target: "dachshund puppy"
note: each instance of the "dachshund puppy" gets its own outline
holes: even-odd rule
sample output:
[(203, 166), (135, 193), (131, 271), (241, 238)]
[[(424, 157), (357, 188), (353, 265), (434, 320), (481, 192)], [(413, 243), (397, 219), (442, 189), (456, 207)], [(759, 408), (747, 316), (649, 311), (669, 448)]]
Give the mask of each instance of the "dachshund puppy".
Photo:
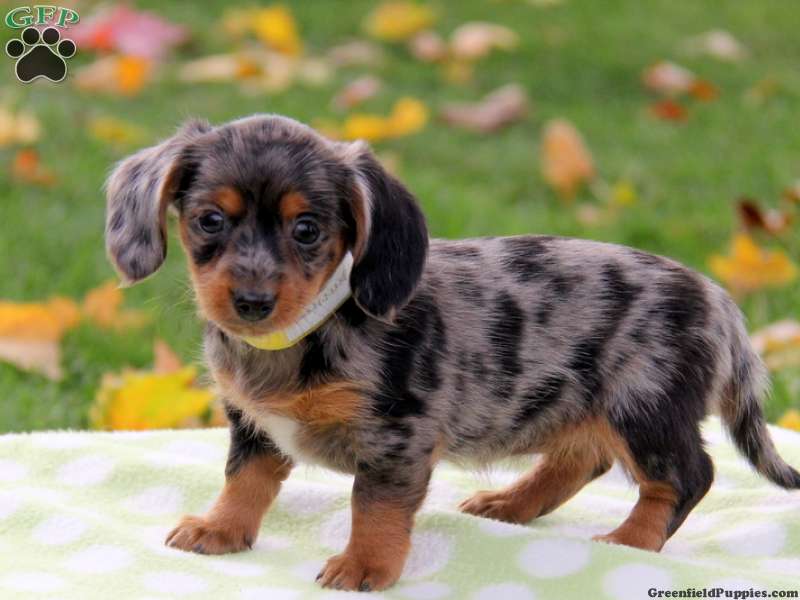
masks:
[(134, 283), (156, 272), (166, 256), (166, 209), (175, 208), (205, 331), (205, 355), (226, 403), (231, 437), (224, 489), (208, 515), (184, 518), (166, 539), (171, 547), (208, 554), (242, 551), (253, 545), (263, 517), (295, 463), (306, 461), (353, 475), (351, 536), (344, 552), (328, 560), (318, 578), (323, 586), (349, 590), (381, 590), (399, 578), (409, 551), (411, 528), (435, 465), (441, 458), (480, 466), (510, 455), (542, 455), (535, 468), (507, 489), (479, 492), (460, 506), (465, 513), (522, 524), (556, 509), (618, 460), (639, 487), (639, 499), (627, 520), (599, 540), (658, 552), (708, 490), (713, 480), (713, 464), (704, 449), (699, 426), (707, 412), (719, 412), (740, 451), (760, 473), (783, 488), (800, 488), (800, 475), (779, 457), (769, 436), (760, 405), (765, 389), (765, 369), (749, 342), (740, 312), (726, 293), (708, 279), (668, 259), (611, 244), (544, 236), (429, 241), (424, 218), (410, 191), (383, 169), (365, 144), (332, 142), (304, 125), (282, 116), (258, 115), (217, 127), (193, 120), (170, 139), (121, 161), (108, 181), (107, 250), (125, 281)]

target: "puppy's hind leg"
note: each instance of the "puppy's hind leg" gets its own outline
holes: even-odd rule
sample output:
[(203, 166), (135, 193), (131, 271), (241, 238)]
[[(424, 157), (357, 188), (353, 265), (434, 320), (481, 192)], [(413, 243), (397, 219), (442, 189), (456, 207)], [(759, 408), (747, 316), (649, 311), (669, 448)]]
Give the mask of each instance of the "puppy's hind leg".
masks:
[(250, 426), (244, 423), (238, 409), (227, 408), (231, 431), (231, 442), (226, 470), (226, 481), (222, 492), (209, 512), (204, 517), (187, 516), (168, 534), (165, 543), (171, 547), (203, 554), (220, 554), (240, 551), (251, 548), (258, 533), (263, 515), (277, 495), (282, 483), (290, 473), (291, 463), (284, 457), (264, 434), (252, 430)]
[(645, 424), (628, 422), (623, 419), (614, 425), (620, 431), (623, 441), (620, 458), (639, 484), (639, 498), (632, 512), (618, 528), (608, 534), (594, 537), (599, 541), (630, 546), (651, 551), (660, 551), (667, 539), (679, 528), (690, 512), (705, 495), (713, 482), (713, 463), (703, 448), (700, 433), (697, 425), (676, 424), (672, 427), (649, 427)]
[(601, 442), (591, 434), (592, 425), (584, 425), (571, 432), (560, 436), (546, 451), (540, 463), (511, 486), (497, 491), (480, 491), (459, 505), (461, 512), (513, 523), (525, 523), (551, 512), (571, 498), (587, 484), (608, 471), (612, 463)]

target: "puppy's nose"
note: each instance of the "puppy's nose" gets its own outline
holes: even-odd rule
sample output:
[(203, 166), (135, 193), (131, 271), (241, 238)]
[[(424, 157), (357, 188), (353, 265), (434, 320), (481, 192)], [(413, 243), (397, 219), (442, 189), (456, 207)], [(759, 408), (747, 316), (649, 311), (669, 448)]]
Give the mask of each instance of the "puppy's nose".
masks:
[(242, 319), (253, 322), (262, 320), (270, 314), (274, 306), (274, 296), (268, 294), (246, 291), (236, 290), (232, 292), (233, 298), (233, 303), (237, 313)]

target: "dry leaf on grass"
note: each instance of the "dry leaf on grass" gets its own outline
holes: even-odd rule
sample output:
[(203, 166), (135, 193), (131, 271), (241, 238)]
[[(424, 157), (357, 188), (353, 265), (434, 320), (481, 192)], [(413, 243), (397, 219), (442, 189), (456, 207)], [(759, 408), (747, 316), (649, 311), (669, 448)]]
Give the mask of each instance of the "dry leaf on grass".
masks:
[(101, 142), (110, 144), (119, 147), (127, 147), (141, 144), (147, 137), (147, 132), (137, 124), (113, 117), (107, 116), (95, 117), (89, 120), (87, 126), (89, 133), (91, 137)]
[(777, 424), (778, 426), (800, 432), (800, 411), (794, 409), (790, 409), (778, 420)]
[(377, 39), (392, 42), (406, 41), (417, 33), (430, 27), (435, 20), (434, 12), (427, 6), (418, 2), (404, 1), (388, 1), (378, 6), (364, 19), (364, 28), (369, 35)]
[(453, 103), (445, 105), (442, 109), (440, 115), (445, 122), (451, 125), (482, 133), (490, 133), (523, 119), (527, 115), (529, 108), (528, 97), (523, 87), (517, 84), (509, 84), (498, 89), (487, 95), (484, 99), (477, 103)]
[(303, 46), (294, 17), (290, 9), (282, 5), (272, 5), (267, 7), (238, 9), (229, 10), (223, 17), (222, 24), (223, 29), (229, 34), (239, 37), (249, 34), (253, 35), (268, 48), (278, 52), (292, 56), (299, 56), (302, 52)]
[(541, 171), (546, 182), (557, 191), (562, 198), (571, 199), (582, 185), (595, 177), (595, 171), (594, 162), (592, 156), (579, 132), (570, 122), (563, 119), (556, 119), (548, 122), (545, 126), (541, 144), (540, 155)]
[(688, 111), (684, 106), (673, 100), (666, 99), (650, 105), (649, 110), (650, 114), (662, 120), (678, 122), (684, 122), (688, 117)]
[(451, 35), (450, 44), (450, 50), (454, 58), (458, 60), (476, 60), (486, 56), (494, 49), (500, 49), (509, 50), (515, 48), (519, 42), (518, 35), (512, 30), (504, 26), (486, 22), (468, 22), (455, 29)]
[(449, 48), (446, 42), (438, 32), (430, 31), (424, 31), (417, 34), (409, 40), (408, 45), (409, 50), (413, 57), (422, 62), (429, 63), (439, 62), (447, 58), (449, 52)]
[(158, 339), (154, 342), (154, 372), (158, 374), (168, 374), (178, 372), (183, 366), (182, 362), (178, 356), (170, 346), (162, 340)]
[(35, 149), (29, 148), (16, 151), (11, 167), (11, 173), (14, 179), (23, 183), (48, 187), (56, 184), (56, 177), (53, 171), (42, 165), (40, 155)]
[(729, 32), (724, 30), (712, 30), (686, 40), (683, 45), (684, 50), (691, 54), (705, 54), (725, 61), (738, 62), (748, 57), (749, 53), (746, 47)]
[(32, 113), (25, 111), (19, 111), (15, 112), (7, 107), (0, 107), (0, 147), (16, 144), (30, 144), (36, 142), (39, 138), (41, 133), (41, 129), (39, 121)]
[(338, 45), (331, 48), (327, 51), (326, 56), (327, 60), (335, 67), (352, 67), (356, 66), (365, 67), (376, 67), (383, 63), (385, 57), (383, 49), (378, 45), (372, 42), (365, 40), (352, 40)]
[(90, 410), (90, 423), (93, 428), (108, 430), (138, 430), (183, 427), (195, 427), (203, 424), (214, 398), (213, 390), (196, 385), (197, 371), (193, 366), (183, 366), (171, 350), (162, 341), (155, 351), (157, 365), (153, 371), (142, 371), (128, 370), (118, 374), (104, 374), (95, 401)]
[(743, 227), (750, 230), (760, 230), (768, 233), (772, 235), (779, 235), (787, 231), (794, 219), (794, 215), (785, 211), (774, 209), (763, 210), (755, 199), (743, 197), (737, 201), (737, 212), (739, 220)]
[(676, 96), (677, 95), (688, 93), (696, 80), (696, 75), (689, 70), (675, 63), (668, 61), (661, 61), (652, 65), (645, 70), (642, 75), (642, 82), (646, 88), (656, 93)]
[(160, 59), (174, 47), (183, 43), (188, 37), (188, 30), (184, 27), (169, 22), (154, 13), (135, 10), (124, 4), (103, 8), (91, 16), (81, 19), (80, 23), (70, 29), (70, 36), (81, 50), (117, 51), (122, 54), (150, 59)]
[(149, 315), (143, 311), (121, 308), (124, 300), (123, 292), (118, 283), (111, 280), (88, 292), (85, 297), (82, 308), (84, 317), (89, 321), (102, 328), (121, 331), (142, 326), (149, 320)]
[(125, 55), (123, 56), (107, 56), (81, 68), (75, 73), (74, 82), (79, 89), (89, 92), (98, 92), (124, 96), (136, 96), (150, 80), (153, 74), (153, 64), (151, 60), (135, 56)]
[(714, 275), (723, 282), (735, 293), (743, 294), (769, 287), (782, 286), (794, 280), (797, 275), (796, 267), (789, 257), (782, 251), (761, 249), (750, 236), (742, 232), (734, 237), (729, 255), (712, 255), (709, 260), (709, 266)]
[(792, 319), (785, 319), (771, 324), (752, 334), (751, 339), (754, 348), (762, 357), (768, 368), (772, 371), (776, 371), (786, 368), (795, 368), (800, 367), (800, 323)]
[(389, 116), (363, 113), (355, 113), (346, 118), (341, 126), (330, 123), (318, 123), (318, 127), (328, 136), (337, 139), (355, 140), (360, 139), (375, 142), (407, 136), (416, 133), (424, 128), (428, 120), (428, 110), (425, 104), (418, 100), (410, 97), (403, 97), (396, 102)]
[(380, 79), (371, 75), (368, 75), (358, 78), (345, 85), (333, 98), (332, 103), (334, 107), (343, 110), (351, 109), (359, 105), (378, 94), (383, 85)]
[(77, 325), (80, 320), (80, 309), (71, 299), (57, 297), (43, 303), (18, 303), (7, 301), (0, 301), (0, 359), (22, 369), (38, 372), (51, 379), (59, 380), (63, 375), (60, 365), (60, 341), (65, 332)]

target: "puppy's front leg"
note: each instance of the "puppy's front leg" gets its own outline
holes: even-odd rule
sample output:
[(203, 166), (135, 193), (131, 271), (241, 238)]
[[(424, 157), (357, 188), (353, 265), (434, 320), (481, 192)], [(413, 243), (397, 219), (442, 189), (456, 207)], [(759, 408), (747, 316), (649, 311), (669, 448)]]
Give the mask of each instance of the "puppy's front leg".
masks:
[(402, 468), (384, 467), (375, 468), (360, 464), (355, 477), (351, 501), (352, 517), (352, 527), (349, 542), (344, 552), (329, 559), (317, 578), (322, 586), (343, 590), (376, 591), (389, 587), (399, 578), (410, 549), (410, 537), (415, 513), (425, 496), (431, 470), (428, 465), (418, 465), (415, 472), (409, 472), (409, 467), (404, 464)]
[(292, 465), (278, 450), (266, 435), (253, 429), (243, 421), (241, 413), (237, 409), (226, 407), (230, 423), (231, 439), (227, 464), (225, 485), (215, 504), (204, 517), (186, 516), (167, 537), (165, 543), (169, 546), (188, 551), (206, 554), (220, 554), (239, 551), (251, 548), (258, 533), (263, 515), (277, 495), (283, 481), (288, 477)]

